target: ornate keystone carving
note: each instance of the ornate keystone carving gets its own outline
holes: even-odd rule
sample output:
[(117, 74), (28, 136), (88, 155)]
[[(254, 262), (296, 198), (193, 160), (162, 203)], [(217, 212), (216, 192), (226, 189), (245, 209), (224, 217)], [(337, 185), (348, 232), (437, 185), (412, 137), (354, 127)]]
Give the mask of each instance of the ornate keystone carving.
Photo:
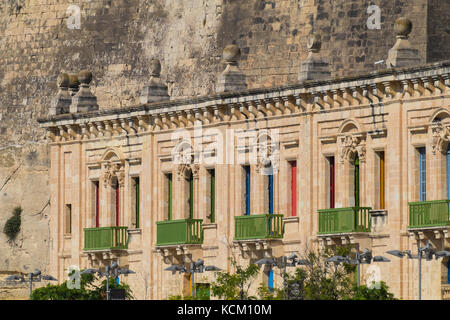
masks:
[(365, 161), (366, 152), (365, 141), (361, 135), (353, 135), (347, 134), (349, 135), (344, 135), (339, 138), (340, 145), (339, 150), (339, 157), (342, 164), (345, 160), (349, 160), (351, 155), (358, 154), (360, 161), (363, 162)]
[(435, 154), (438, 152), (442, 152), (445, 150), (445, 146), (447, 145), (450, 140), (450, 129), (442, 124), (438, 124), (432, 127), (432, 138), (431, 145), (432, 153)]

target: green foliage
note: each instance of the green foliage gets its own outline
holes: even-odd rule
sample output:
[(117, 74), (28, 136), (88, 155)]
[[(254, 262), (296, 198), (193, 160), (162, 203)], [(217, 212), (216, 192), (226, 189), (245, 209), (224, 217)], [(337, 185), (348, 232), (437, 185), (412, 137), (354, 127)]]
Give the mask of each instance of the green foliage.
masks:
[(22, 208), (20, 207), (15, 207), (13, 211), (13, 215), (6, 222), (4, 226), (4, 232), (9, 239), (12, 240), (16, 237), (20, 230), (21, 224), (21, 218)]
[(378, 286), (374, 286), (372, 289), (364, 285), (359, 286), (358, 288), (354, 288), (354, 291), (352, 299), (355, 300), (397, 300), (391, 292), (389, 292), (389, 289), (385, 282), (381, 281)]
[(346, 264), (333, 265), (335, 264), (326, 263), (326, 260), (334, 255), (345, 255), (344, 249), (338, 249), (341, 251), (332, 251), (328, 249), (325, 249), (317, 253), (313, 252), (308, 252), (306, 256), (307, 265), (301, 268), (297, 268), (294, 279), (289, 279), (291, 283), (295, 281), (302, 284), (302, 290), (301, 295), (304, 300), (335, 300), (344, 299), (351, 295), (352, 285), (349, 275), (354, 267)]
[(258, 289), (258, 295), (260, 300), (283, 300), (284, 298), (284, 290), (280, 289), (274, 288), (271, 290), (262, 283)]
[[(66, 281), (58, 285), (48, 285), (45, 287), (39, 288), (34, 290), (31, 297), (32, 300), (106, 300), (106, 279), (102, 281), (99, 286), (93, 284), (99, 280), (95, 275), (89, 274), (82, 274), (80, 277), (80, 289), (69, 289)], [(109, 285), (110, 289), (114, 288), (121, 289), (125, 289), (125, 295), (127, 300), (133, 299), (130, 287), (126, 284), (123, 283), (117, 284), (113, 278), (109, 278)]]
[(234, 259), (231, 259), (231, 263), (235, 269), (235, 273), (231, 274), (227, 272), (216, 272), (216, 281), (211, 284), (211, 288), (212, 294), (220, 299), (227, 300), (252, 300), (257, 298), (247, 295), (252, 282), (259, 272), (259, 267), (255, 264), (251, 264), (244, 268), (238, 265)]

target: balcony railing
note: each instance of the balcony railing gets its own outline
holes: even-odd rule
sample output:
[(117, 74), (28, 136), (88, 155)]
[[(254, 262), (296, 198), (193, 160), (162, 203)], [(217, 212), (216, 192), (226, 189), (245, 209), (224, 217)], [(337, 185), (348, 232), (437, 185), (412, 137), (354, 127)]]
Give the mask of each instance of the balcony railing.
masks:
[(450, 226), (449, 213), (449, 204), (450, 200), (438, 200), (436, 201), (410, 202), (409, 205), (409, 228), (437, 227), (442, 226)]
[(341, 233), (364, 232), (370, 232), (371, 224), (370, 213), (371, 207), (349, 207), (347, 208), (339, 208), (318, 210), (319, 216), (319, 227), (318, 234), (336, 234)]
[(128, 233), (127, 231), (128, 227), (101, 227), (97, 228), (84, 228), (84, 251), (97, 250), (123, 250), (128, 248)]
[(267, 239), (273, 239), (282, 238), (284, 233), (283, 215), (275, 214), (265, 214), (261, 215), (257, 215), (235, 216), (235, 240)]
[(174, 220), (162, 221), (156, 222), (157, 226), (157, 246), (175, 245), (182, 244), (203, 244), (203, 236), (202, 219), (183, 219), (181, 220)]

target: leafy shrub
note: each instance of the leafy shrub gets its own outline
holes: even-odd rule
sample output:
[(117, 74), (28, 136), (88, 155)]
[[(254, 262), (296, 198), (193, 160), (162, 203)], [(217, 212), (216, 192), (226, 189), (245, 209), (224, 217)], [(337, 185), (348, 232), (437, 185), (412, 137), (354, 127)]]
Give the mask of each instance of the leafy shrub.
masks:
[(4, 232), (9, 239), (12, 240), (16, 237), (20, 230), (21, 224), (21, 218), (22, 208), (20, 207), (16, 207), (13, 211), (13, 216), (9, 218), (6, 222), (4, 226)]

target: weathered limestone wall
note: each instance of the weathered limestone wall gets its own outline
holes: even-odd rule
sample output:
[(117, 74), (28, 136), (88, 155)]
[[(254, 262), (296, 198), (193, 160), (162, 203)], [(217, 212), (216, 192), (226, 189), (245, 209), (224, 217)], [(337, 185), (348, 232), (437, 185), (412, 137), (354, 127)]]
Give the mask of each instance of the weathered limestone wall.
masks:
[[(163, 67), (162, 78), (168, 82), (170, 96), (175, 98), (213, 93), (217, 72), (222, 71), (221, 54), (224, 45), (234, 42), (242, 48), (241, 70), (246, 74), (249, 88), (278, 85), (296, 82), (301, 60), (306, 58), (306, 36), (313, 29), (322, 33), (323, 55), (329, 59), (332, 76), (352, 74), (375, 69), (374, 62), (385, 59), (395, 40), (392, 36), (393, 21), (400, 16), (408, 16), (415, 23), (410, 42), (420, 50), (424, 60), (440, 60), (448, 51), (440, 40), (435, 43), (433, 39), (448, 39), (448, 15), (442, 14), (443, 1), (433, 0), (396, 1), (380, 0), (372, 2), (381, 8), (381, 30), (368, 30), (366, 24), (368, 2), (360, 0), (344, 1), (307, 0), (247, 1), (224, 0), (97, 0), (84, 1), (62, 0), (7, 0), (0, 3), (0, 230), (16, 205), (24, 207), (22, 231), (15, 246), (8, 243), (0, 231), (0, 270), (27, 272), (27, 268), (44, 268), (48, 260), (48, 202), (49, 198), (48, 177), (48, 152), (42, 131), (34, 119), (47, 116), (50, 99), (56, 92), (55, 79), (60, 72), (76, 72), (82, 69), (91, 69), (94, 75), (92, 87), (101, 108), (112, 108), (132, 105), (137, 102), (137, 94), (149, 76), (148, 63), (152, 57), (160, 58)], [(71, 4), (81, 8), (80, 29), (68, 29), (67, 22), (70, 13), (65, 12)], [(439, 24), (433, 25), (426, 13), (438, 18)], [(427, 29), (432, 30), (433, 38), (427, 39)]]

